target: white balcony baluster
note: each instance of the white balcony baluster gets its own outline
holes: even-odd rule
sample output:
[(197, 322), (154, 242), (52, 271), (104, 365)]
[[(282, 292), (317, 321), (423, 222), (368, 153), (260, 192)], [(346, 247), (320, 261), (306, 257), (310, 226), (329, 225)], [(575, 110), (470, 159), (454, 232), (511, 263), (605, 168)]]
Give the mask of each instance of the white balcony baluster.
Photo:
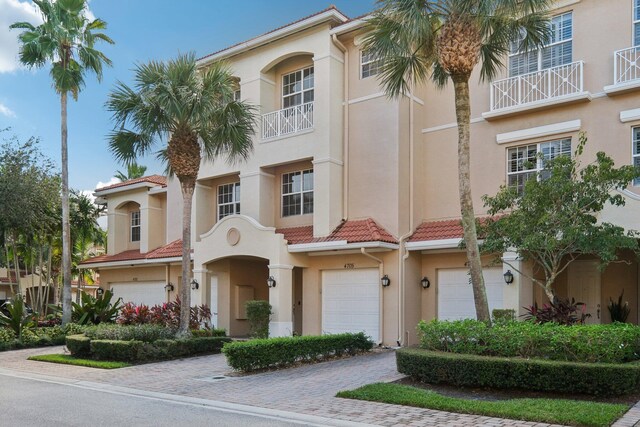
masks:
[(614, 53), (614, 84), (618, 85), (640, 79), (640, 47), (633, 47), (630, 48), (619, 50)]
[(275, 111), (262, 115), (262, 139), (268, 139), (295, 133), (313, 128), (313, 102), (303, 104), (294, 106), (280, 110)]
[(583, 92), (583, 61), (578, 61), (572, 63), (500, 80), (491, 83), (491, 111), (516, 107), (533, 103), (565, 97)]

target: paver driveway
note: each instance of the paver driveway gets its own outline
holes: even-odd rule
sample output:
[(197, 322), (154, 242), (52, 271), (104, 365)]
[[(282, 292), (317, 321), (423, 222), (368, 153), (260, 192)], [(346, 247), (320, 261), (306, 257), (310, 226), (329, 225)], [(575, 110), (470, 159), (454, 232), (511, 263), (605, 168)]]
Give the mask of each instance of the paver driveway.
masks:
[[(140, 390), (235, 403), (384, 426), (546, 426), (540, 424), (414, 408), (378, 403), (334, 398), (337, 391), (354, 388), (373, 382), (392, 381), (403, 377), (396, 371), (394, 352), (388, 351), (289, 369), (244, 376), (226, 376), (232, 372), (222, 355), (215, 355), (142, 365), (110, 371), (25, 360), (32, 354), (63, 353), (63, 347), (14, 351), (0, 353), (0, 367), (4, 369), (127, 387)], [(214, 379), (220, 376), (224, 379)]]

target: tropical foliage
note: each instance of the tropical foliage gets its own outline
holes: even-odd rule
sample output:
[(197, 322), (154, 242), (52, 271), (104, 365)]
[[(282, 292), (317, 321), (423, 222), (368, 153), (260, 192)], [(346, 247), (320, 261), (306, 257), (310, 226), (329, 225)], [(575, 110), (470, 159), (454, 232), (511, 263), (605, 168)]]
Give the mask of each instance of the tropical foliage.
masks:
[(126, 173), (118, 170), (114, 176), (116, 178), (123, 182), (134, 179), (143, 177), (148, 167), (138, 164), (134, 161), (129, 163), (126, 165), (127, 169)]

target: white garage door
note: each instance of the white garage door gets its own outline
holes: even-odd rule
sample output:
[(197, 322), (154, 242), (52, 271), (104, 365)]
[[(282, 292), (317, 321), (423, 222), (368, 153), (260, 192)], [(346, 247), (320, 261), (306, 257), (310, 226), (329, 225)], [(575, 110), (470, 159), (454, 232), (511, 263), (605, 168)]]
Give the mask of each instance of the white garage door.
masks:
[[(468, 269), (444, 269), (438, 271), (438, 318), (441, 320), (454, 320), (470, 318), (475, 319), (476, 313), (472, 287), (469, 281)], [(483, 271), (490, 312), (494, 309), (503, 309), (503, 291), (505, 286), (503, 275), (502, 268), (485, 268)]]
[(356, 269), (348, 270), (323, 271), (322, 278), (322, 333), (364, 332), (377, 343), (380, 336), (379, 326), (380, 318), (380, 289), (378, 269)]
[(111, 283), (110, 288), (114, 294), (114, 299), (121, 298), (124, 303), (128, 302), (132, 302), (136, 304), (144, 304), (150, 306), (164, 303), (167, 301), (166, 292), (164, 288), (165, 284), (164, 282), (133, 282), (129, 283)]

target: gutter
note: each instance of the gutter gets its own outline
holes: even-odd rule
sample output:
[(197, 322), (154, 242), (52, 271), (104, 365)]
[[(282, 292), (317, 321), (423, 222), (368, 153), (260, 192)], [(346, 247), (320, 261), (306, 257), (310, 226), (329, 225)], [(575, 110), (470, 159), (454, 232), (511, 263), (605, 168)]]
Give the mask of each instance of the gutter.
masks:
[(135, 265), (140, 266), (157, 264), (166, 263), (179, 262), (183, 259), (180, 257), (168, 257), (166, 258), (158, 258), (146, 259), (146, 258), (131, 260), (114, 261), (106, 262), (101, 262), (85, 264), (81, 264), (77, 267), (80, 269), (90, 269), (112, 267), (120, 267), (133, 266)]
[[(382, 289), (380, 299), (379, 308), (380, 312), (379, 329), (379, 336), (380, 344), (384, 342), (384, 288)], [(384, 275), (384, 262), (380, 259), (366, 252), (366, 248), (361, 248), (361, 254), (377, 262), (379, 266), (379, 276), (381, 279)]]
[[(408, 251), (431, 250), (446, 249), (459, 249), (459, 246), (463, 239), (461, 238), (455, 238), (451, 239), (447, 239), (433, 240), (423, 241), (409, 242), (405, 243), (405, 246)], [(482, 244), (483, 240), (479, 238), (478, 243)]]
[(377, 241), (371, 242), (349, 243), (345, 240), (340, 241), (320, 242), (288, 245), (288, 252), (293, 253), (327, 251), (334, 251), (354, 249), (377, 248), (393, 250), (397, 250), (400, 246), (397, 244)]
[(343, 220), (347, 220), (349, 216), (348, 206), (349, 196), (348, 198), (349, 190), (349, 56), (348, 49), (338, 39), (336, 34), (332, 34), (332, 41), (343, 53), (344, 57), (343, 88), (344, 95), (343, 110), (343, 174)]

